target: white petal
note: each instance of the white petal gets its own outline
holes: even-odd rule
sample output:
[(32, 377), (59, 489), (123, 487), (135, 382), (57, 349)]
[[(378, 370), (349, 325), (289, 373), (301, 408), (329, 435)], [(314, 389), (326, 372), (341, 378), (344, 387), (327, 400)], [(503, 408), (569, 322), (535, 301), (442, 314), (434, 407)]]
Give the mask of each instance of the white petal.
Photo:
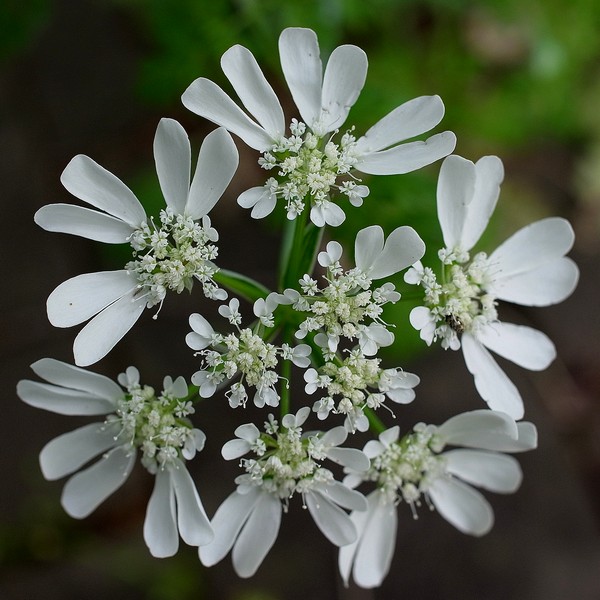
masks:
[(231, 549), (237, 537), (239, 532), (261, 495), (260, 491), (256, 488), (245, 494), (234, 492), (222, 503), (211, 521), (215, 537), (211, 543), (199, 548), (199, 556), (203, 565), (209, 567), (219, 562)]
[(159, 558), (173, 556), (177, 552), (179, 545), (179, 537), (177, 529), (174, 493), (171, 480), (171, 475), (169, 471), (160, 469), (156, 474), (154, 488), (147, 507), (143, 530), (144, 539), (152, 555)]
[(476, 178), (472, 201), (469, 205), (461, 236), (461, 247), (465, 250), (471, 249), (477, 242), (486, 228), (490, 218), (495, 208), (500, 191), (500, 186), (504, 176), (504, 169), (501, 160), (495, 156), (485, 156), (475, 163)]
[(385, 392), (386, 396), (391, 400), (396, 403), (401, 404), (407, 404), (413, 401), (417, 394), (411, 389), (390, 389)]
[(355, 448), (331, 448), (327, 454), (327, 458), (335, 463), (336, 463), (354, 471), (366, 471), (369, 467), (370, 462), (365, 453)]
[(123, 391), (120, 386), (111, 379), (103, 375), (91, 372), (69, 364), (50, 358), (45, 358), (36, 362), (31, 365), (32, 370), (40, 377), (51, 383), (73, 389), (85, 391), (89, 393), (111, 401), (112, 403), (123, 396)]
[(89, 239), (106, 243), (125, 243), (134, 230), (130, 225), (120, 219), (113, 216), (83, 207), (67, 204), (51, 204), (43, 207), (35, 213), (34, 220), (39, 226), (48, 231), (65, 233), (79, 236)]
[(356, 101), (365, 83), (368, 63), (366, 55), (362, 49), (352, 45), (343, 45), (335, 49), (330, 56), (325, 71), (323, 79), (321, 105), (322, 109), (320, 127), (322, 133), (330, 132), (342, 126), (346, 119), (349, 111)]
[[(359, 511), (363, 511), (367, 509), (367, 503), (365, 498), (362, 493), (348, 487), (339, 481), (334, 481), (326, 484), (319, 485), (317, 489), (319, 493), (329, 498), (334, 503), (344, 508)], [(339, 450), (356, 450), (347, 448)], [(361, 471), (366, 469), (360, 468)]]
[(195, 485), (187, 469), (181, 461), (177, 461), (176, 465), (169, 469), (177, 503), (177, 513), (178, 527), (181, 537), (188, 545), (199, 546), (206, 545), (212, 541), (214, 537), (213, 531), (204, 509)]
[(480, 342), (468, 334), (463, 334), (462, 339), (462, 348), (467, 368), (474, 377), (474, 381), (479, 394), (492, 410), (504, 412), (517, 420), (523, 417), (524, 411), (522, 399), (517, 389)]
[(103, 310), (97, 315), (79, 332), (74, 341), (73, 349), (76, 365), (85, 366), (95, 363), (105, 356), (122, 338), (138, 320), (145, 308), (145, 300), (132, 298), (130, 294), (121, 298)]
[(221, 453), (225, 460), (232, 460), (240, 457), (244, 455), (249, 451), (251, 446), (248, 441), (241, 439), (232, 439), (225, 443), (222, 448)]
[(64, 186), (71, 194), (95, 207), (100, 209), (136, 228), (146, 221), (147, 217), (143, 207), (130, 189), (118, 178), (85, 155), (78, 155), (71, 160), (61, 175), (61, 181)]
[(221, 67), (247, 110), (275, 141), (284, 135), (286, 123), (282, 107), (275, 93), (262, 72), (255, 58), (247, 48), (236, 44), (224, 53), (221, 60)]
[[(332, 227), (336, 227), (342, 224), (345, 220), (346, 216), (342, 208), (336, 204), (332, 202), (326, 202), (322, 207), (322, 211), (324, 222)], [(315, 207), (311, 210), (311, 218), (316, 225), (317, 223), (312, 218)], [(323, 226), (322, 224), (317, 226)]]
[(452, 478), (438, 478), (433, 482), (428, 491), (431, 500), (442, 517), (463, 533), (478, 536), (486, 534), (493, 525), (494, 518), (492, 509), (488, 502), (479, 492), (468, 485)]
[(389, 571), (396, 543), (397, 521), (397, 510), (393, 504), (381, 501), (381, 496), (377, 493), (372, 493), (369, 498), (369, 516), (359, 543), (354, 562), (353, 575), (354, 581), (360, 586), (367, 589), (379, 586)]
[(384, 246), (384, 233), (382, 228), (377, 225), (372, 225), (359, 231), (356, 236), (354, 249), (356, 266), (363, 272), (368, 273), (382, 253)]
[(274, 141), (265, 130), (249, 118), (221, 88), (213, 82), (204, 78), (198, 78), (186, 90), (182, 96), (182, 104), (191, 111), (225, 128), (229, 131), (237, 135), (249, 146), (259, 151), (265, 151), (273, 145)]
[(198, 219), (208, 214), (220, 198), (229, 184), (237, 168), (239, 160), (236, 146), (226, 129), (218, 128), (206, 136), (202, 144), (199, 155), (196, 170), (192, 181), (187, 204), (184, 213), (194, 219)]
[(488, 289), (499, 299), (527, 306), (545, 306), (561, 302), (571, 294), (577, 285), (579, 277), (579, 271), (577, 265), (569, 258), (563, 257), (541, 265), (533, 269), (507, 276), (500, 275)]
[(366, 154), (361, 156), (355, 166), (357, 170), (367, 174), (380, 175), (403, 174), (414, 171), (432, 163), (446, 156), (452, 152), (456, 144), (456, 136), (451, 132), (447, 131), (433, 136), (424, 141), (419, 141), (401, 144), (390, 149)]
[(121, 297), (136, 289), (137, 283), (136, 277), (124, 270), (117, 270), (83, 274), (72, 278), (59, 285), (50, 295), (47, 301), (48, 318), (54, 327), (70, 327), (85, 321)]
[(251, 216), (256, 219), (260, 219), (265, 217), (273, 211), (276, 205), (277, 199), (276, 195), (271, 192), (269, 188), (263, 186), (259, 186), (247, 190), (240, 195), (237, 200), (238, 204), (244, 208), (252, 208)]
[(185, 130), (177, 121), (164, 117), (159, 123), (155, 135), (153, 147), (157, 173), (161, 189), (167, 205), (171, 207), (176, 214), (183, 214), (185, 206), (187, 201), (190, 183), (191, 155), (191, 149), (189, 139)]
[(444, 114), (444, 106), (440, 96), (423, 96), (408, 101), (397, 107), (380, 120), (366, 132), (366, 134), (357, 140), (356, 151), (362, 154), (372, 153), (389, 147), (405, 140), (422, 134), (436, 126), (441, 120)]
[(495, 446), (500, 442), (516, 442), (519, 436), (519, 429), (514, 419), (502, 412), (485, 410), (481, 409), (462, 413), (451, 418), (438, 427), (438, 434), (444, 440), (445, 444), (465, 446), (493, 450), (500, 449)]
[(236, 436), (248, 442), (253, 443), (257, 440), (260, 435), (260, 432), (254, 423), (248, 423), (238, 426), (234, 432)]
[(345, 585), (348, 586), (349, 580), (357, 549), (361, 541), (361, 536), (366, 526), (367, 521), (369, 517), (371, 508), (369, 507), (367, 511), (355, 511), (350, 514), (350, 518), (356, 528), (358, 536), (354, 542), (346, 545), (339, 548), (338, 565), (340, 573)]
[(282, 509), (280, 501), (269, 493), (261, 493), (253, 509), (237, 539), (232, 552), (232, 558), (234, 569), (239, 576), (245, 578), (252, 576), (261, 564), (277, 538), (281, 520)]
[(68, 514), (75, 518), (84, 518), (90, 514), (109, 496), (113, 493), (125, 482), (135, 463), (135, 451), (125, 446), (120, 446), (112, 450), (89, 468), (71, 477), (64, 487), (61, 500), (63, 507)]
[(46, 479), (53, 480), (61, 478), (78, 470), (90, 460), (113, 447), (117, 444), (115, 437), (119, 432), (119, 428), (108, 427), (103, 423), (92, 423), (56, 437), (45, 445), (41, 452), (39, 457), (42, 473)]
[(103, 415), (114, 411), (115, 407), (114, 403), (104, 398), (79, 390), (73, 390), (43, 383), (26, 380), (21, 380), (17, 386), (17, 394), (28, 405), (59, 414), (68, 415)]
[(423, 241), (412, 227), (404, 226), (395, 229), (387, 238), (382, 252), (376, 259), (369, 274), (372, 279), (380, 279), (392, 275), (413, 264), (423, 256), (425, 252), (425, 245)]
[(347, 438), (348, 433), (343, 426), (339, 426), (333, 428), (325, 433), (320, 437), (320, 441), (325, 447), (332, 446), (338, 446), (342, 444)]
[(445, 245), (450, 249), (462, 246), (462, 237), (470, 203), (472, 202), (476, 184), (476, 174), (475, 165), (470, 161), (456, 155), (447, 157), (443, 162), (440, 171), (437, 189), (437, 211)]
[(286, 28), (279, 37), (279, 48), (280, 60), (283, 73), (295, 103), (304, 122), (310, 127), (319, 119), (321, 107), (322, 77), (322, 67), (318, 42), (316, 35), (312, 30), (300, 28)]
[(504, 242), (490, 255), (490, 259), (499, 269), (502, 277), (506, 277), (533, 269), (543, 264), (562, 257), (571, 249), (574, 241), (574, 232), (568, 221), (559, 217), (551, 217), (537, 221), (526, 226), (515, 233)]
[(542, 370), (548, 367), (556, 356), (555, 346), (545, 334), (530, 327), (508, 323), (498, 322), (484, 327), (477, 331), (477, 339), (490, 350), (526, 369), (533, 370)]
[(516, 491), (522, 482), (522, 472), (518, 463), (514, 458), (501, 453), (473, 450), (455, 449), (443, 454), (447, 471), (468, 483), (475, 485), (484, 489), (500, 493), (511, 493)]
[(323, 494), (317, 491), (310, 490), (305, 496), (306, 504), (316, 524), (328, 540), (333, 544), (337, 546), (342, 546), (351, 543), (356, 540), (357, 536), (356, 528), (350, 519), (347, 513), (334, 504)]

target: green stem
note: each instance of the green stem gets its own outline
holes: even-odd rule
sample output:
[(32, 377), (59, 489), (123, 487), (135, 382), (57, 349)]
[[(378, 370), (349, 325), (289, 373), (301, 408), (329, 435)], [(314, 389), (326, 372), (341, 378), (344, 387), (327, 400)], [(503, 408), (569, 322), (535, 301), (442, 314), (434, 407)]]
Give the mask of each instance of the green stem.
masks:
[(370, 429), (379, 434), (386, 430), (387, 428), (386, 426), (370, 407), (366, 407), (362, 410), (367, 417), (369, 421)]

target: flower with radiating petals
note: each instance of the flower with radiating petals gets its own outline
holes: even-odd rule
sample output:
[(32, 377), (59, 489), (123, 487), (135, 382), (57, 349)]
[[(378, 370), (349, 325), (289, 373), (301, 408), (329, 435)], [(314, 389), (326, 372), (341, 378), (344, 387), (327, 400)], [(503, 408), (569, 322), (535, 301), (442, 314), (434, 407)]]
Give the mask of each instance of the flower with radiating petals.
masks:
[[(106, 415), (103, 421), (86, 425), (58, 437), (46, 444), (40, 454), (40, 465), (45, 478), (52, 481), (71, 474), (63, 490), (61, 501), (66, 512), (74, 518), (85, 518), (126, 481), (140, 451), (142, 464), (156, 477), (154, 489), (148, 504), (144, 526), (144, 539), (152, 555), (159, 557), (172, 556), (178, 551), (179, 535), (188, 545), (199, 546), (211, 542), (213, 533), (193, 481), (184, 463), (204, 447), (205, 437), (203, 431), (193, 428), (187, 416), (195, 411), (186, 399), (188, 388), (183, 378), (164, 378), (164, 391), (158, 396), (150, 386), (140, 386), (138, 369), (131, 367), (118, 378), (122, 388), (109, 378), (47, 357), (33, 364), (31, 369), (47, 383), (26, 380), (20, 381), (17, 387), (18, 396), (29, 405), (64, 415)], [(85, 464), (99, 456), (90, 467)]]
[[(365, 473), (351, 473), (345, 482), (354, 486), (364, 481), (376, 482), (377, 488), (367, 496), (367, 510), (350, 513), (358, 532), (358, 540), (341, 548), (339, 554), (339, 567), (346, 585), (351, 576), (360, 587), (369, 588), (379, 586), (389, 571), (395, 546), (397, 525), (397, 505), (402, 502), (409, 504), (415, 518), (422, 497), (450, 523), (464, 533), (479, 536), (488, 532), (493, 524), (493, 511), (486, 499), (472, 485), (499, 493), (512, 493), (519, 487), (522, 477), (518, 461), (503, 453), (526, 451), (537, 446), (537, 431), (531, 423), (515, 421), (504, 413), (482, 410), (457, 415), (438, 427), (418, 424), (410, 434), (399, 440), (399, 428), (395, 426), (381, 433), (378, 440), (372, 440), (366, 444), (364, 451), (371, 461), (371, 468)], [(447, 445), (463, 447), (442, 452)]]
[(302, 426), (310, 413), (309, 407), (304, 407), (295, 414), (285, 414), (280, 425), (271, 417), (265, 424), (266, 431), (262, 434), (252, 422), (241, 426), (235, 430), (236, 439), (227, 442), (222, 449), (223, 457), (228, 460), (237, 459), (251, 452), (254, 457), (241, 459), (240, 464), (247, 472), (236, 479), (237, 489), (220, 506), (211, 522), (215, 535), (213, 542), (198, 549), (201, 561), (206, 567), (216, 564), (232, 549), (232, 559), (235, 572), (242, 577), (249, 577), (254, 574), (275, 542), (280, 526), (282, 511), (287, 512), (289, 499), (295, 494), (299, 494), (321, 532), (336, 546), (348, 544), (356, 539), (356, 529), (343, 509), (365, 510), (365, 499), (359, 492), (350, 489), (334, 479), (332, 472), (320, 465), (325, 458), (346, 467), (360, 471), (368, 468), (369, 461), (360, 450), (340, 447), (348, 435), (343, 427), (337, 427), (323, 434), (302, 435)]
[(217, 387), (228, 384), (232, 380), (240, 375), (240, 380), (233, 384), (226, 393), (231, 407), (245, 406), (248, 398), (247, 385), (256, 389), (252, 401), (257, 407), (278, 406), (280, 397), (275, 387), (280, 378), (276, 370), (280, 359), (291, 361), (294, 365), (304, 368), (309, 365), (311, 349), (308, 345), (300, 344), (292, 348), (288, 343), (278, 346), (265, 341), (261, 335), (263, 321), (272, 319), (272, 311), (277, 305), (272, 298), (255, 302), (254, 307), (255, 316), (259, 317), (259, 321), (255, 328), (239, 328), (242, 318), (239, 310), (239, 300), (233, 297), (227, 305), (221, 305), (217, 311), (238, 331), (227, 335), (216, 333), (208, 321), (196, 312), (188, 319), (192, 330), (186, 337), (186, 343), (202, 358), (201, 369), (192, 375), (192, 383), (199, 387), (199, 395), (204, 398), (209, 398), (217, 391)]
[(144, 208), (129, 188), (116, 177), (88, 157), (81, 154), (72, 159), (61, 176), (61, 182), (70, 193), (98, 210), (67, 204), (53, 204), (42, 207), (35, 215), (35, 222), (46, 230), (72, 234), (107, 243), (130, 243), (134, 257), (122, 270), (88, 273), (72, 278), (58, 286), (48, 298), (47, 309), (50, 322), (56, 327), (70, 327), (89, 320), (76, 337), (73, 350), (76, 364), (85, 367), (103, 358), (138, 320), (145, 308), (161, 305), (168, 291), (180, 292), (192, 288), (194, 281), (200, 282), (206, 297), (223, 300), (227, 295), (214, 281), (218, 234), (211, 225), (208, 214), (228, 186), (238, 165), (238, 152), (227, 130), (221, 128), (208, 135), (202, 144), (195, 173), (190, 183), (191, 159), (190, 143), (185, 131), (179, 123), (171, 119), (161, 119), (154, 140), (154, 153), (158, 178), (167, 206), (160, 214), (160, 224), (148, 219)]
[(503, 322), (498, 319), (497, 301), (506, 301), (527, 306), (546, 306), (560, 302), (571, 294), (578, 282), (578, 269), (574, 262), (565, 256), (572, 246), (575, 236), (570, 225), (564, 218), (545, 218), (520, 229), (489, 255), (483, 252), (471, 255), (471, 251), (484, 231), (496, 204), (503, 175), (503, 167), (499, 157), (487, 156), (475, 163), (454, 155), (445, 159), (440, 172), (437, 194), (438, 215), (446, 248), (439, 251), (442, 273), (439, 279), (433, 270), (418, 263), (406, 273), (405, 281), (421, 285), (425, 291), (425, 305), (412, 309), (409, 320), (428, 344), (440, 339), (443, 348), (462, 349), (468, 370), (473, 374), (478, 392), (492, 409), (503, 411), (518, 419), (524, 415), (523, 402), (517, 389), (491, 355), (489, 350), (531, 371), (545, 369), (555, 357), (555, 347), (546, 335), (530, 327)]
[(345, 218), (344, 210), (331, 200), (334, 193), (345, 195), (352, 205), (360, 206), (370, 190), (352, 173), (357, 172), (379, 175), (408, 173), (450, 154), (457, 140), (452, 132), (442, 132), (423, 141), (402, 143), (435, 127), (443, 118), (444, 106), (439, 96), (423, 96), (401, 104), (357, 139), (350, 127), (336, 143), (334, 136), (343, 125), (365, 82), (367, 70), (367, 58), (363, 50), (353, 45), (341, 45), (333, 51), (323, 72), (317, 36), (311, 29), (289, 28), (280, 33), (279, 51), (282, 70), (302, 121), (292, 120), (287, 138), (285, 116), (278, 98), (249, 50), (237, 44), (226, 51), (221, 60), (222, 69), (250, 116), (243, 110), (215, 83), (205, 78), (196, 79), (183, 94), (182, 101), (187, 108), (236, 134), (249, 146), (261, 152), (259, 163), (263, 169), (276, 173), (264, 185), (245, 191), (238, 199), (240, 206), (252, 209), (253, 218), (261, 218), (272, 212), (279, 198), (285, 200), (288, 219), (292, 219), (303, 212), (308, 201), (311, 220), (318, 226), (341, 224)]

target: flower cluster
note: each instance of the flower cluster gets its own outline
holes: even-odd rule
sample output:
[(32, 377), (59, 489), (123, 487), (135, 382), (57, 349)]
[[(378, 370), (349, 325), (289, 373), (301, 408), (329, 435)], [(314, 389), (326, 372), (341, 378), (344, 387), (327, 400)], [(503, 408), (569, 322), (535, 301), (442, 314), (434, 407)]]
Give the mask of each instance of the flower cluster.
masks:
[[(488, 532), (494, 520), (490, 504), (473, 486), (500, 493), (515, 492), (523, 475), (512, 453), (536, 448), (536, 428), (525, 420), (522, 396), (491, 356), (491, 351), (528, 369), (544, 369), (555, 358), (555, 347), (545, 334), (529, 327), (500, 321), (501, 301), (539, 307), (563, 301), (577, 285), (578, 269), (567, 255), (575, 237), (567, 220), (548, 217), (523, 228), (490, 253), (475, 249), (494, 211), (504, 174), (501, 160), (491, 155), (475, 163), (452, 154), (457, 139), (451, 131), (409, 142), (440, 124), (445, 108), (439, 96), (424, 96), (401, 104), (360, 136), (344, 124), (366, 81), (366, 53), (351, 44), (334, 49), (323, 71), (316, 34), (308, 29), (288, 28), (279, 37), (279, 53), (283, 75), (300, 116), (289, 126), (278, 98), (249, 50), (236, 45), (223, 54), (221, 64), (244, 109), (209, 79), (197, 78), (181, 96), (185, 107), (220, 126), (203, 139), (193, 177), (190, 140), (180, 123), (166, 118), (159, 121), (154, 140), (156, 170), (165, 205), (158, 215), (149, 215), (127, 185), (85, 155), (73, 157), (60, 178), (67, 191), (87, 205), (55, 204), (40, 208), (34, 219), (43, 229), (126, 246), (132, 254), (123, 269), (78, 275), (59, 285), (47, 298), (48, 319), (59, 328), (86, 323), (72, 345), (76, 367), (46, 357), (31, 366), (43, 382), (21, 380), (16, 393), (28, 405), (66, 415), (103, 416), (101, 421), (82, 426), (47, 443), (39, 455), (42, 474), (50, 480), (70, 476), (61, 495), (65, 511), (83, 519), (125, 482), (137, 459), (155, 479), (144, 522), (144, 539), (154, 557), (172, 556), (182, 540), (197, 548), (204, 566), (217, 564), (231, 551), (234, 570), (242, 577), (253, 576), (275, 543), (283, 515), (292, 512), (297, 495), (324, 536), (339, 549), (339, 568), (343, 579), (367, 588), (379, 586), (391, 567), (400, 505), (407, 504), (415, 518), (424, 503), (462, 532), (478, 536)], [(81, 368), (103, 359), (149, 307), (161, 307), (168, 293), (197, 290), (217, 304), (223, 327), (213, 326), (207, 314), (190, 314), (186, 342), (200, 363), (191, 376), (165, 377), (161, 393), (140, 382), (138, 369), (129, 366), (116, 381)], [(353, 263), (335, 239), (321, 247), (323, 227), (340, 225), (346, 217), (339, 198), (358, 208), (370, 193), (361, 176), (408, 173), (443, 158), (437, 189), (437, 210), (444, 241), (436, 268), (422, 263), (426, 245), (412, 226), (403, 225), (386, 234), (380, 225), (365, 226), (355, 235)], [(289, 220), (281, 250), (277, 289), (217, 266), (219, 236), (208, 215), (230, 184), (238, 165), (238, 152), (229, 132), (260, 153), (259, 164), (268, 175), (262, 185), (243, 191), (237, 201), (257, 219), (281, 209)], [(389, 428), (381, 417), (400, 418), (388, 406), (412, 403), (419, 376), (387, 363), (379, 351), (390, 346), (411, 324), (425, 343), (462, 351), (478, 391), (490, 408), (456, 415), (438, 427), (421, 423), (400, 438), (400, 425)], [(278, 408), (280, 417), (268, 413), (262, 428), (251, 422), (239, 425), (220, 453), (225, 460), (237, 460), (241, 471), (233, 490), (209, 520), (186, 464), (204, 448), (205, 434), (192, 423), (220, 396), (239, 414), (251, 400), (257, 408)], [(401, 285), (419, 296), (406, 325), (389, 318), (389, 304), (412, 301)], [(361, 449), (344, 445), (358, 431), (378, 435)], [(245, 325), (239, 300), (252, 304), (252, 321)]]

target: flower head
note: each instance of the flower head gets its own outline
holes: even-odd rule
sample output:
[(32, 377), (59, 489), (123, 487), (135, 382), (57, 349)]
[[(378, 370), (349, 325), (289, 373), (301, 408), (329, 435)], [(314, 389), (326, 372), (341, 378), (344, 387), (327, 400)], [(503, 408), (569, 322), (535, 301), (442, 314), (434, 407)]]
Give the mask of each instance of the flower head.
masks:
[(72, 234), (107, 243), (130, 243), (133, 258), (120, 270), (84, 274), (70, 279), (58, 286), (48, 298), (47, 309), (50, 322), (57, 327), (70, 327), (91, 319), (76, 337), (74, 344), (75, 363), (81, 366), (89, 365), (103, 358), (138, 320), (144, 310), (161, 304), (169, 290), (179, 293), (199, 282), (206, 297), (223, 300), (227, 294), (214, 283), (217, 233), (211, 224), (208, 214), (229, 184), (238, 165), (238, 155), (233, 141), (225, 129), (218, 129), (207, 136), (201, 148), (195, 173), (190, 183), (191, 151), (187, 135), (179, 123), (171, 119), (161, 119), (154, 140), (154, 153), (158, 178), (167, 206), (160, 214), (160, 223), (149, 220), (140, 202), (126, 185), (87, 156), (79, 155), (72, 159), (60, 178), (67, 191), (98, 210), (67, 204), (44, 205), (35, 215), (35, 222), (46, 230)]
[[(118, 378), (123, 388), (106, 377), (51, 359), (43, 359), (31, 365), (34, 372), (49, 383), (24, 380), (18, 383), (17, 392), (20, 398), (29, 405), (61, 414), (74, 415), (106, 415), (103, 421), (83, 426), (50, 441), (40, 453), (40, 465), (45, 479), (53, 480), (71, 475), (63, 490), (61, 501), (66, 513), (76, 518), (85, 518), (125, 482), (134, 465), (137, 454), (141, 452), (141, 463), (156, 477), (154, 490), (148, 505), (144, 527), (144, 538), (152, 554), (158, 557), (170, 556), (177, 553), (179, 534), (187, 544), (198, 546), (212, 541), (213, 533), (194, 484), (184, 464), (204, 447), (205, 434), (193, 427), (187, 417), (194, 409), (185, 399), (189, 390), (183, 378), (164, 378), (162, 394), (157, 395), (152, 387), (140, 385), (138, 369), (131, 367)], [(90, 467), (85, 464), (101, 455)]]
[(263, 433), (252, 423), (236, 428), (236, 439), (227, 442), (222, 449), (223, 457), (229, 461), (252, 453), (252, 458), (244, 458), (239, 462), (246, 472), (236, 479), (237, 489), (222, 504), (211, 521), (215, 534), (214, 542), (199, 549), (200, 560), (207, 567), (219, 562), (233, 547), (232, 555), (235, 570), (241, 577), (251, 577), (258, 568), (276, 540), (283, 510), (287, 511), (290, 498), (296, 494), (300, 495), (319, 529), (334, 544), (339, 546), (352, 542), (356, 537), (356, 531), (344, 509), (365, 510), (364, 496), (334, 479), (332, 472), (321, 465), (322, 460), (328, 459), (350, 468), (362, 470), (368, 467), (368, 458), (358, 449), (340, 447), (348, 435), (342, 426), (323, 433), (302, 434), (303, 425), (310, 413), (310, 408), (304, 407), (295, 414), (285, 414), (280, 424), (270, 416)]
[(288, 218), (293, 219), (305, 210), (310, 210), (310, 218), (317, 226), (341, 224), (345, 218), (344, 210), (332, 200), (336, 194), (345, 195), (352, 205), (359, 206), (370, 191), (353, 173), (382, 174), (399, 174), (416, 170), (449, 154), (455, 146), (456, 138), (451, 132), (437, 134), (424, 141), (401, 143), (432, 129), (441, 121), (445, 109), (439, 96), (423, 96), (402, 104), (370, 128), (364, 136), (356, 138), (352, 127), (335, 139), (360, 93), (366, 79), (367, 61), (365, 53), (355, 45), (342, 45), (333, 51), (323, 72), (317, 36), (311, 29), (289, 28), (280, 33), (279, 52), (282, 71), (302, 120), (293, 119), (286, 136), (286, 121), (281, 104), (250, 51), (238, 44), (227, 50), (221, 60), (222, 69), (252, 119), (216, 84), (205, 78), (196, 79), (183, 94), (182, 101), (187, 108), (236, 134), (249, 146), (261, 152), (260, 166), (273, 173), (265, 185), (247, 190), (237, 199), (241, 206), (252, 209), (252, 217), (261, 218), (271, 213), (279, 199), (285, 202)]
[(490, 354), (490, 350), (527, 369), (538, 370), (546, 368), (555, 357), (555, 347), (545, 334), (530, 327), (501, 322), (498, 316), (498, 301), (506, 301), (528, 306), (544, 306), (560, 302), (573, 292), (578, 280), (578, 270), (573, 261), (565, 256), (573, 244), (574, 234), (568, 222), (561, 218), (546, 218), (528, 225), (515, 233), (490, 254), (471, 252), (485, 229), (497, 202), (503, 171), (501, 160), (494, 156), (483, 157), (475, 164), (458, 156), (448, 156), (442, 165), (437, 192), (438, 215), (446, 246), (439, 251), (442, 272), (439, 278), (431, 268), (416, 263), (405, 275), (406, 282), (422, 285), (425, 292), (424, 305), (413, 309), (410, 318), (412, 324), (428, 344), (440, 339), (443, 348), (462, 349), (468, 369), (474, 376), (477, 390), (492, 409), (503, 411), (518, 419), (523, 416), (523, 405), (519, 392)]
[[(421, 423), (414, 427), (412, 432), (400, 439), (398, 426), (382, 432), (377, 440), (369, 441), (363, 450), (371, 461), (370, 469), (363, 473), (353, 472), (347, 478), (346, 483), (354, 486), (364, 481), (373, 482), (377, 488), (367, 496), (367, 511), (352, 512), (351, 517), (358, 531), (357, 541), (340, 549), (339, 566), (343, 578), (347, 583), (351, 574), (358, 585), (367, 588), (379, 586), (389, 570), (395, 545), (397, 522), (397, 505), (403, 502), (409, 505), (415, 518), (423, 500), (431, 509), (435, 509), (449, 522), (464, 533), (479, 536), (488, 532), (493, 525), (493, 512), (488, 502), (472, 485), (499, 493), (512, 493), (519, 487), (522, 476), (517, 460), (503, 453), (524, 451), (537, 447), (536, 427), (526, 422), (517, 423), (506, 414), (492, 411), (473, 411), (455, 416), (438, 427)], [(463, 447), (444, 451), (447, 445)]]

